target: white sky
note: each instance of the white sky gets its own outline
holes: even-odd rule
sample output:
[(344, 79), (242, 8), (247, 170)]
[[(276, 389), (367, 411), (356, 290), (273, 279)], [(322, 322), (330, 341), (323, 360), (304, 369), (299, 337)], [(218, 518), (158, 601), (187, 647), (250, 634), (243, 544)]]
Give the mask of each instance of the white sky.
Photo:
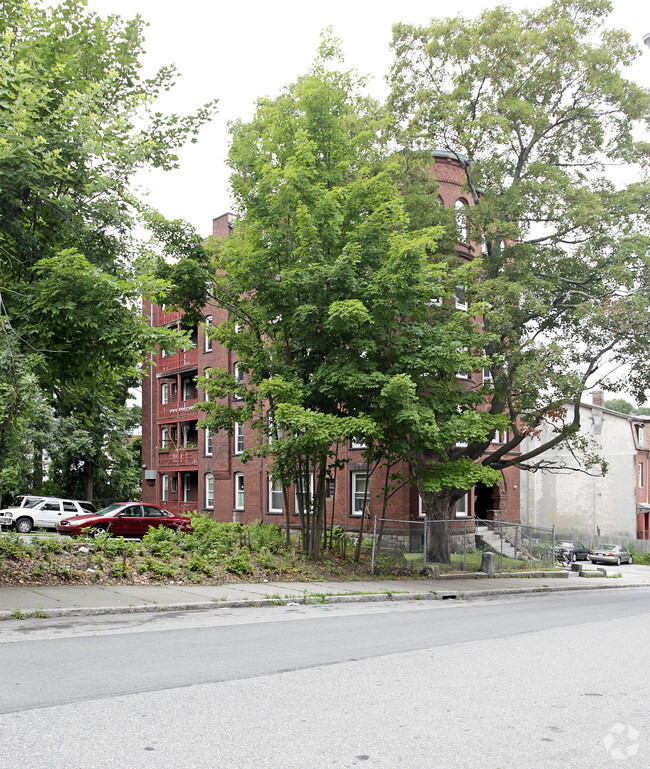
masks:
[[(241, 0), (231, 3), (210, 0), (88, 0), (89, 8), (104, 16), (112, 12), (127, 18), (139, 14), (147, 21), (145, 74), (165, 64), (175, 64), (181, 76), (178, 84), (159, 104), (164, 111), (189, 112), (199, 105), (217, 97), (220, 110), (211, 123), (202, 130), (198, 142), (180, 152), (180, 169), (168, 173), (156, 172), (141, 176), (140, 182), (149, 192), (149, 201), (168, 217), (188, 219), (204, 236), (211, 232), (211, 220), (231, 208), (226, 161), (228, 143), (227, 122), (238, 118), (251, 119), (257, 97), (274, 96), (308, 70), (316, 53), (321, 29), (331, 25), (342, 42), (347, 65), (371, 76), (371, 92), (379, 98), (385, 95), (384, 77), (390, 66), (391, 25), (396, 22), (424, 23), (434, 16), (475, 15), (494, 4), (486, 0), (466, 0), (462, 3), (418, 0), (402, 0), (396, 3), (377, 0), (331, 0), (323, 3), (298, 0)], [(641, 46), (643, 34), (650, 31), (650, 3), (646, 0), (613, 0), (612, 26), (625, 28)], [(650, 50), (646, 49), (629, 76), (650, 88)], [(538, 0), (512, 0), (507, 4), (516, 9), (544, 5)]]

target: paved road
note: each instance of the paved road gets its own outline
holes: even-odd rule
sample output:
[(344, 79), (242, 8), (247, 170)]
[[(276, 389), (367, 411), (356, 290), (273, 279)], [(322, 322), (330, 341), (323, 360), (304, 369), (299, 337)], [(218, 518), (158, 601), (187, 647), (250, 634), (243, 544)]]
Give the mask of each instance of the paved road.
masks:
[(56, 769), (183, 767), (402, 767), (520, 769), (554, 767), (610, 767), (620, 754), (628, 768), (643, 767), (649, 753), (647, 695), (650, 681), (645, 663), (650, 611), (648, 590), (621, 589), (463, 602), (302, 606), (171, 615), (128, 615), (6, 624), (2, 629), (3, 676), (0, 691), (0, 767)]

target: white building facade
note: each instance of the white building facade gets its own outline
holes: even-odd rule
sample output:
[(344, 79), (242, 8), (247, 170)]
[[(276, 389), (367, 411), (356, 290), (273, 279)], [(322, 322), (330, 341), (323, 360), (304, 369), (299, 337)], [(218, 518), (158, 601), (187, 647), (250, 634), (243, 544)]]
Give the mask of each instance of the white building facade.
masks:
[[(608, 462), (606, 475), (600, 475), (598, 467), (588, 470), (580, 465), (580, 457), (571, 453), (569, 446), (562, 444), (542, 456), (545, 460), (562, 469), (545, 469), (534, 472), (522, 472), (520, 478), (520, 511), (522, 523), (541, 526), (555, 526), (558, 536), (583, 540), (586, 545), (611, 539), (633, 541), (637, 538), (638, 486), (640, 479), (638, 466), (639, 436), (643, 434), (643, 423), (649, 418), (630, 416), (602, 407), (602, 393), (593, 393), (595, 405), (581, 403), (580, 434), (589, 440), (590, 450)], [(521, 451), (526, 452), (553, 437), (552, 425), (543, 429), (538, 437), (526, 439)], [(568, 406), (564, 421), (569, 422), (573, 420), (573, 406)]]

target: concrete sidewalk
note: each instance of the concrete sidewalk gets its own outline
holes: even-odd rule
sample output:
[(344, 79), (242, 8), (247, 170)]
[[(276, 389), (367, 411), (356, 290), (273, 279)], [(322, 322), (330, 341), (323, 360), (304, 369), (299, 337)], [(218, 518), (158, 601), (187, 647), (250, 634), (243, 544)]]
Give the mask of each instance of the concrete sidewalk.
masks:
[(607, 567), (608, 577), (583, 578), (574, 572), (535, 573), (529, 577), (504, 575), (491, 578), (474, 575), (455, 575), (438, 579), (424, 579), (347, 582), (285, 582), (235, 583), (218, 586), (205, 586), (188, 583), (149, 585), (28, 587), (24, 586), (0, 587), (0, 619), (10, 619), (119, 613), (217, 609), (223, 607), (238, 607), (304, 603), (467, 598), (485, 596), (588, 589), (606, 589), (630, 587), (650, 587), (650, 566)]

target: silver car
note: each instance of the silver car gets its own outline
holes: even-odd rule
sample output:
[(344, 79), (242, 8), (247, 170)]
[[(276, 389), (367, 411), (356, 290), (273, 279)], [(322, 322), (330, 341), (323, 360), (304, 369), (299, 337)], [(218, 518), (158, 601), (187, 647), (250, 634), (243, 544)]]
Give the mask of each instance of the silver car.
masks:
[(621, 546), (613, 544), (603, 544), (597, 546), (590, 550), (589, 559), (592, 563), (615, 564), (619, 565), (624, 562), (629, 564), (633, 563), (633, 558), (631, 553), (625, 548)]

